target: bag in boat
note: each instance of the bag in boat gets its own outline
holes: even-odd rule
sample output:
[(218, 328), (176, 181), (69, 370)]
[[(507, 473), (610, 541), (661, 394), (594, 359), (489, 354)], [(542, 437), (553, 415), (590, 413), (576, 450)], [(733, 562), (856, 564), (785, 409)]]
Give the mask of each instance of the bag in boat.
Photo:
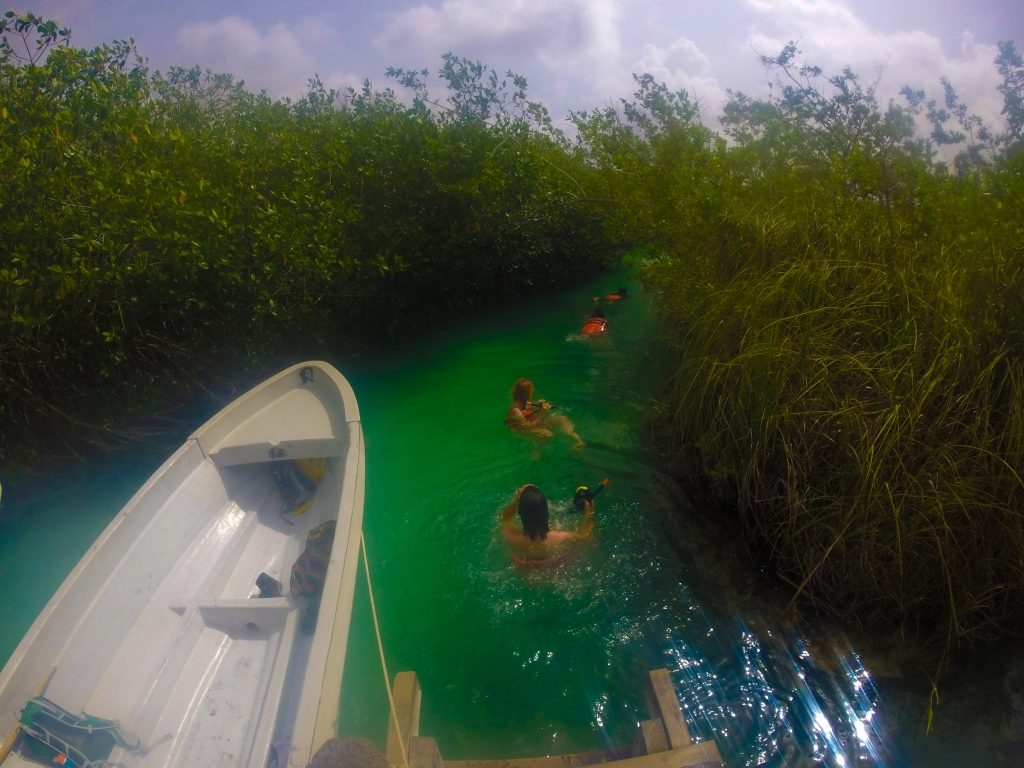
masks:
[(300, 515), (311, 505), (319, 481), (326, 470), (326, 460), (316, 458), (281, 461), (273, 465), (274, 480), (282, 499), (281, 515)]
[(318, 594), (323, 587), (330, 558), (336, 524), (335, 520), (329, 520), (310, 530), (307, 536), (304, 550), (292, 567), (290, 583), (291, 593), (295, 596), (309, 596)]
[(75, 715), (46, 698), (41, 696), (29, 700), (21, 712), (19, 724), (23, 739), (22, 754), (27, 758), (48, 764), (82, 767), (106, 760), (116, 745), (133, 752), (140, 750), (140, 745), (137, 740), (131, 740), (121, 731), (118, 722), (83, 713)]

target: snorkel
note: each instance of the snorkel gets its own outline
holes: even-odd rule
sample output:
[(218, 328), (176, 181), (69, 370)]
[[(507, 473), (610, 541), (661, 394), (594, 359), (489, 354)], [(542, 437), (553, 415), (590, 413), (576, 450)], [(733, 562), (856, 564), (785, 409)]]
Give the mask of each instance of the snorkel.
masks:
[(576, 488), (573, 501), (576, 511), (584, 511), (587, 502), (593, 502), (593, 500), (609, 483), (609, 478), (603, 478), (593, 491), (587, 486), (583, 485)]

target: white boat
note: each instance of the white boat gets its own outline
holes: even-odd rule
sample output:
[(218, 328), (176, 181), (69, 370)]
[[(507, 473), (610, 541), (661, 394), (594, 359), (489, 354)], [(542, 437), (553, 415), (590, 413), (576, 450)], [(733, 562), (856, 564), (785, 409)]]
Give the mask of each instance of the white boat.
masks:
[[(357, 403), (350, 384), (327, 362), (306, 362), (289, 368), (240, 397), (203, 425), (163, 464), (108, 525), (40, 613), (0, 674), (0, 766), (15, 768), (47, 764), (172, 768), (305, 766), (316, 749), (336, 732), (342, 674), (359, 553), (364, 495), (364, 448)], [(335, 531), (318, 602), (291, 590), (293, 565), (307, 553), (307, 535), (334, 520)], [(303, 475), (313, 495), (296, 515), (290, 486), (281, 481), (300, 464), (317, 470)], [(46, 751), (43, 738), (67, 744), (64, 758)], [(316, 629), (301, 626), (308, 608)]]

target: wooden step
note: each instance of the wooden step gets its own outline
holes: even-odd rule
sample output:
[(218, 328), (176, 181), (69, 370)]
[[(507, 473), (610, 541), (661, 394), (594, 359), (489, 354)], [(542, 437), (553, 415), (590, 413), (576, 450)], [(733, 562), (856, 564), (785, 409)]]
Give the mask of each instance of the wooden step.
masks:
[[(601, 764), (614, 768), (681, 768), (708, 764), (719, 766), (723, 765), (716, 745), (712, 742), (702, 742), (675, 749), (650, 754), (591, 762), (576, 762), (577, 755), (558, 755), (534, 758), (483, 760), (443, 760), (443, 768), (568, 768), (572, 766)], [(417, 766), (411, 763), (411, 768), (435, 768), (428, 765)], [(422, 741), (426, 737), (418, 737)]]
[(421, 703), (421, 692), (415, 673), (410, 671), (402, 672), (396, 676), (392, 693), (394, 712), (389, 719), (386, 753), (388, 759), (394, 766), (403, 766), (407, 759), (409, 768), (576, 768), (580, 766), (606, 765), (610, 768), (688, 768), (697, 766), (720, 767), (724, 764), (714, 740), (693, 743), (669, 673), (666, 669), (656, 669), (649, 673), (646, 694), (652, 719), (640, 722), (635, 742), (627, 747), (578, 753), (529, 758), (474, 760), (444, 760), (433, 738), (419, 736), (419, 719)]

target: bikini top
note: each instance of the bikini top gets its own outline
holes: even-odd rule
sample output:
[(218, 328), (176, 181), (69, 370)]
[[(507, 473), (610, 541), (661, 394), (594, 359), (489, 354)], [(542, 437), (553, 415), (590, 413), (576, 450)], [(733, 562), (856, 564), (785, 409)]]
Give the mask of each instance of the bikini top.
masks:
[[(523, 426), (520, 422), (513, 417), (511, 413), (512, 409), (519, 406), (514, 405), (510, 407), (505, 420), (506, 425), (510, 428), (518, 428)], [(525, 421), (529, 424), (536, 420), (538, 412), (528, 406), (522, 410), (522, 414)]]

